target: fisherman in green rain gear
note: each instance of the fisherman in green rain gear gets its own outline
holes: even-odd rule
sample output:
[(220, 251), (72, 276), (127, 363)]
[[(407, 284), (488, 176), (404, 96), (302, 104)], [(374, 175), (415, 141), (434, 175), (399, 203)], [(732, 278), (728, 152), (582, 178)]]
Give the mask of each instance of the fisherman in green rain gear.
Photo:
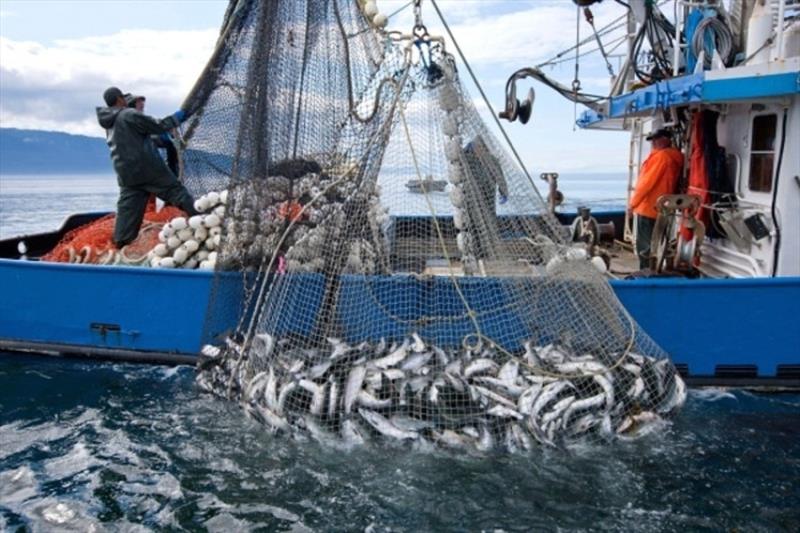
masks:
[(143, 218), (149, 196), (153, 193), (167, 203), (177, 206), (191, 216), (197, 214), (192, 196), (165, 163), (150, 136), (166, 134), (179, 125), (186, 117), (182, 109), (164, 119), (158, 120), (127, 106), (125, 95), (116, 87), (111, 87), (104, 92), (103, 98), (108, 107), (97, 108), (98, 123), (106, 130), (113, 166), (117, 174), (120, 191), (113, 241), (118, 248), (127, 245), (137, 237)]

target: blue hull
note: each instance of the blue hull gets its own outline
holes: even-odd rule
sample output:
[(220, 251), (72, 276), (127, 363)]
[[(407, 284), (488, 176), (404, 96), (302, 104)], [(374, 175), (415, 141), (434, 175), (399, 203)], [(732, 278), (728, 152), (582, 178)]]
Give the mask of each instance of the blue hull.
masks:
[[(0, 284), (3, 288), (3, 298), (0, 302), (0, 348), (93, 355), (103, 357), (174, 362), (192, 362), (203, 344), (218, 338), (235, 327), (236, 313), (242, 302), (242, 274), (230, 273), (221, 278), (217, 286), (211, 272), (118, 267), (102, 267), (0, 259)], [(800, 382), (800, 278), (692, 280), (662, 278), (615, 281), (611, 285), (626, 308), (650, 336), (671, 355), (685, 376), (732, 381), (764, 378)], [(382, 328), (381, 311), (364, 306), (363, 279), (352, 275), (342, 285), (344, 300), (358, 304), (341, 306), (350, 324), (367, 324), (367, 330), (347, 330), (347, 336), (391, 335), (396, 332)], [(446, 306), (452, 295), (447, 292), (447, 280), (432, 286), (408, 277), (404, 291), (404, 301), (416, 294), (430, 300), (430, 290), (443, 291), (435, 300)], [(301, 334), (313, 324), (314, 310), (309, 308), (283, 318), (277, 328)], [(498, 291), (497, 280), (475, 278), (466, 282), (479, 308), (481, 295)], [(317, 275), (299, 277), (296, 290), (321, 292), (322, 285)], [(211, 322), (205, 324), (210, 294), (223, 290), (226, 298), (212, 298)], [(372, 277), (370, 284), (374, 291), (389, 280)], [(493, 325), (491, 316), (483, 326), (491, 332)]]

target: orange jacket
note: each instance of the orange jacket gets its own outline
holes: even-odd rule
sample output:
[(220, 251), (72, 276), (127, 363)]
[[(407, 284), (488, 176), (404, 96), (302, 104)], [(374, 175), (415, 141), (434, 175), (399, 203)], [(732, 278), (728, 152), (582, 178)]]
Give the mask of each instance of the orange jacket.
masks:
[(678, 180), (683, 166), (683, 155), (679, 150), (673, 147), (666, 148), (653, 150), (643, 164), (636, 186), (630, 201), (630, 208), (637, 214), (654, 219), (657, 218), (656, 202), (661, 195), (676, 193)]

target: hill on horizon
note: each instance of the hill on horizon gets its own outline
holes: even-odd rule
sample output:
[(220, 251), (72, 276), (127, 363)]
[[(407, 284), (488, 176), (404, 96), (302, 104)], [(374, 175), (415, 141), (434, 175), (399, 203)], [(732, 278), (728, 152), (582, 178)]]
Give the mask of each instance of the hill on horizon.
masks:
[(0, 174), (80, 174), (113, 173), (107, 145), (102, 138), (70, 134), (61, 132), (7, 128), (0, 128)]

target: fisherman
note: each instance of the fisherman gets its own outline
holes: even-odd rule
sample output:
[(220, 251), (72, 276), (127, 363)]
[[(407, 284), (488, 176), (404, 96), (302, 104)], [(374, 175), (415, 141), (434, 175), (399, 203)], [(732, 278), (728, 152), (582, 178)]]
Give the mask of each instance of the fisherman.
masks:
[(177, 127), (186, 117), (184, 112), (180, 110), (162, 120), (158, 120), (129, 107), (124, 93), (117, 87), (110, 87), (102, 95), (107, 106), (97, 108), (98, 122), (106, 131), (111, 157), (120, 188), (120, 193), (117, 204), (117, 213), (113, 239), (115, 245), (120, 248), (135, 240), (142, 222), (147, 202), (151, 192), (167, 203), (177, 206), (191, 216), (197, 214), (192, 197), (159, 155), (151, 136), (164, 134)]
[(682, 153), (676, 148), (672, 146), (672, 131), (663, 127), (651, 133), (645, 138), (652, 143), (651, 153), (642, 165), (635, 189), (630, 199), (629, 212), (635, 213), (637, 217), (636, 228), (636, 251), (639, 258), (640, 269), (648, 268), (649, 262), (652, 233), (658, 213), (656, 209), (657, 201), (662, 195), (672, 194), (676, 191), (684, 160)]
[(487, 257), (491, 249), (490, 227), (496, 227), (496, 192), (500, 192), (499, 203), (506, 204), (508, 197), (508, 187), (503, 170), (498, 160), (490, 151), (480, 134), (466, 145), (463, 152), (467, 168), (465, 173), (464, 194), (464, 207), (470, 223), (475, 244), (476, 256), (480, 258)]
[[(179, 176), (179, 167), (178, 152), (174, 142), (173, 136), (168, 132), (152, 136), (153, 142), (158, 149), (164, 149), (166, 153), (166, 157), (167, 165), (174, 175)], [(128, 107), (136, 109), (140, 113), (144, 112), (146, 97), (139, 95), (126, 94), (125, 97)]]

